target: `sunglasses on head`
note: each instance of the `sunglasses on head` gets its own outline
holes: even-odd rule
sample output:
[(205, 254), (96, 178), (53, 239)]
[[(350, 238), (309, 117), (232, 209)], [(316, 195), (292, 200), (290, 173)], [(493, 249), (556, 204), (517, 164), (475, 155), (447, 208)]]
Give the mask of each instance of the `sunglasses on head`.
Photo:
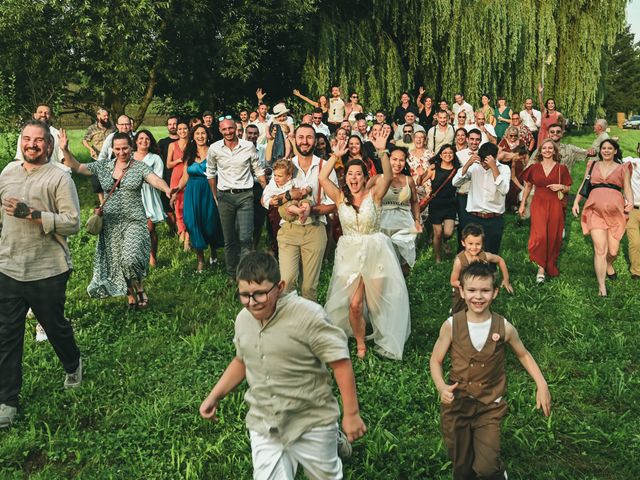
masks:
[(220, 122), (224, 120), (231, 120), (234, 118), (230, 115), (224, 115), (226, 116), (222, 116), (218, 117), (218, 121)]

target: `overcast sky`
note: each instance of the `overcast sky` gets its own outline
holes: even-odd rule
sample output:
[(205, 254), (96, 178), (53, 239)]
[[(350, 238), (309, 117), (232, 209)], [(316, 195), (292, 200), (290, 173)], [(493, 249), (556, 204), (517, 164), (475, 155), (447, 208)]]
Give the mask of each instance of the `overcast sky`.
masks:
[(632, 0), (627, 7), (627, 20), (631, 26), (631, 32), (635, 33), (635, 38), (636, 42), (640, 42), (640, 0)]

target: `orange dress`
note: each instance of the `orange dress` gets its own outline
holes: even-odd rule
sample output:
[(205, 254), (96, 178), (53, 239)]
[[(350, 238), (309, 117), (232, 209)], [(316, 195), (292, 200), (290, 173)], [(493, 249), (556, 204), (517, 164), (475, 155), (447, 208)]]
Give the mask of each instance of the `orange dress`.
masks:
[[(176, 196), (174, 207), (174, 211), (176, 215), (176, 225), (179, 234), (186, 231), (183, 214), (184, 206), (184, 190), (181, 190)], [(173, 188), (177, 187), (183, 175), (184, 169), (184, 163), (179, 163), (172, 169), (170, 183), (170, 187)], [(173, 156), (174, 160), (182, 159), (184, 152), (180, 147), (178, 140), (173, 143), (174, 149)]]
[(557, 263), (562, 243), (562, 234), (565, 223), (565, 218), (563, 201), (559, 199), (557, 193), (546, 187), (551, 184), (571, 185), (572, 181), (569, 171), (565, 165), (555, 164), (549, 174), (545, 175), (542, 163), (535, 163), (525, 170), (522, 175), (523, 180), (536, 186), (531, 205), (531, 223), (528, 247), (530, 259), (544, 269), (551, 278), (559, 275)]
[[(581, 223), (584, 236), (589, 234), (591, 230), (598, 229), (607, 230), (616, 240), (620, 240), (625, 233), (626, 219), (624, 208), (624, 197), (622, 192), (612, 188), (596, 188), (591, 191), (582, 211)], [(624, 173), (631, 167), (630, 163), (619, 164), (605, 179), (600, 172), (600, 161), (594, 167), (591, 176), (591, 184), (607, 183), (618, 186), (622, 190), (624, 183)], [(590, 167), (591, 162), (588, 163), (587, 172)]]

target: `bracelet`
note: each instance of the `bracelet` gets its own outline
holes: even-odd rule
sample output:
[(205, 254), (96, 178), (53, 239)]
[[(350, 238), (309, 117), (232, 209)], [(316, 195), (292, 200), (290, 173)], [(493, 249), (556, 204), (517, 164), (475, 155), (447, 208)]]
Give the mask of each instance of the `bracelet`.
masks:
[(379, 156), (383, 154), (387, 154), (387, 155), (389, 154), (389, 150), (387, 149), (383, 149), (385, 150), (379, 150), (376, 152)]

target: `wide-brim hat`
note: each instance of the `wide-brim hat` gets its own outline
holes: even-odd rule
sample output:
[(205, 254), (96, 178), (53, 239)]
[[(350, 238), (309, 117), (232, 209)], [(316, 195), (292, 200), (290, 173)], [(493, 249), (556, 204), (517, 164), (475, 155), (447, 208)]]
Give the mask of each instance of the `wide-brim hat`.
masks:
[(284, 103), (277, 103), (273, 108), (273, 115), (277, 117), (278, 116), (289, 113), (290, 109), (289, 111)]

